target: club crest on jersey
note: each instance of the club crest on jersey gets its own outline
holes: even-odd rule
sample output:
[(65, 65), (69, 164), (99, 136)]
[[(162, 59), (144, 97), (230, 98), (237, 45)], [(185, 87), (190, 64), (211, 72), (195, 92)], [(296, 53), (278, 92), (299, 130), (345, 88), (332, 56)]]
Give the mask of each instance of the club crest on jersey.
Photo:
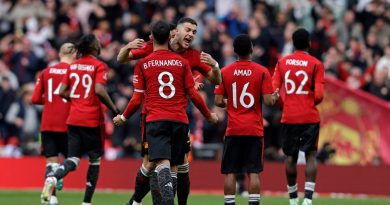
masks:
[(133, 75), (133, 83), (138, 83), (138, 75)]
[(237, 76), (251, 76), (252, 72), (251, 70), (247, 69), (235, 69), (234, 72), (234, 74), (232, 75)]

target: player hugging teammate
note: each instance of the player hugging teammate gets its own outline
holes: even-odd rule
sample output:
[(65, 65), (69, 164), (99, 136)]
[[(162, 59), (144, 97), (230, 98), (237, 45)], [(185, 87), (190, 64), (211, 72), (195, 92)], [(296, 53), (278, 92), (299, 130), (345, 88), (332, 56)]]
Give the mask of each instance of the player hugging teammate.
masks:
[[(39, 77), (33, 101), (45, 105), (43, 118), (45, 119), (52, 102), (61, 103), (69, 108), (66, 127), (62, 119), (61, 129), (53, 129), (49, 126), (42, 124), (44, 152), (48, 159), (46, 178), (41, 198), (43, 204), (57, 204), (55, 190), (61, 179), (76, 169), (83, 154), (88, 154), (90, 163), (87, 175), (87, 183), (83, 205), (90, 205), (99, 175), (100, 159), (103, 152), (103, 141), (100, 132), (104, 111), (102, 103), (108, 107), (115, 115), (113, 120), (115, 125), (122, 125), (142, 105), (141, 130), (143, 142), (142, 153), (144, 160), (136, 176), (135, 192), (125, 205), (139, 205), (146, 194), (151, 191), (154, 204), (173, 205), (175, 195), (177, 191), (179, 205), (186, 205), (190, 187), (187, 153), (190, 149), (188, 137), (189, 130), (186, 109), (189, 98), (210, 123), (217, 123), (218, 119), (215, 113), (210, 113), (204, 101), (197, 91), (202, 86), (194, 80), (193, 71), (197, 71), (215, 85), (215, 105), (226, 109), (228, 116), (228, 124), (225, 136), (221, 172), (225, 175), (224, 188), (225, 205), (235, 205), (236, 173), (247, 173), (249, 180), (249, 205), (260, 205), (260, 188), (259, 173), (263, 171), (263, 145), (262, 102), (271, 106), (278, 101), (283, 107), (282, 123), (283, 143), (283, 150), (286, 156), (286, 168), (287, 186), (291, 205), (298, 205), (297, 170), (296, 166), (299, 150), (306, 154), (306, 173), (305, 194), (302, 205), (311, 205), (315, 186), (316, 172), (316, 157), (320, 119), (316, 106), (323, 100), (324, 82), (324, 69), (322, 63), (307, 53), (310, 47), (310, 35), (305, 29), (298, 29), (293, 35), (294, 53), (279, 60), (272, 78), (266, 68), (251, 61), (253, 46), (249, 36), (245, 34), (237, 36), (233, 41), (234, 52), (238, 55), (238, 60), (220, 70), (218, 64), (210, 55), (191, 48), (191, 44), (197, 31), (197, 22), (190, 18), (181, 18), (176, 27), (160, 20), (151, 25), (151, 41), (145, 43), (142, 39), (136, 39), (123, 47), (118, 55), (118, 62), (123, 63), (137, 59), (141, 59), (135, 66), (133, 79), (134, 93), (124, 112), (120, 114), (105, 90), (107, 66), (96, 58), (100, 52), (100, 44), (94, 35), (86, 35), (74, 46), (80, 57), (73, 62), (69, 60), (68, 64), (60, 64), (43, 72)], [(51, 150), (54, 135), (60, 136), (61, 132), (68, 141), (68, 148), (64, 150)], [(56, 165), (58, 152), (68, 156), (60, 166)], [(279, 92), (282, 88), (286, 91), (283, 100), (279, 99)], [(64, 44), (63, 53), (73, 54)], [(65, 101), (55, 95), (60, 95)], [(72, 43), (66, 46), (73, 47)], [(67, 138), (64, 133), (67, 129)]]

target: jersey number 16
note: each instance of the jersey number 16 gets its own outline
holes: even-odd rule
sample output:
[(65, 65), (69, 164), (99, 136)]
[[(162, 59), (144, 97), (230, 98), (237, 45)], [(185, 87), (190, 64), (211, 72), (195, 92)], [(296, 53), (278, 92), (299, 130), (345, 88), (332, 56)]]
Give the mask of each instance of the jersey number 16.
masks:
[[(247, 92), (248, 86), (249, 86), (249, 82), (245, 84), (240, 95), (239, 100), (240, 104), (245, 108), (251, 108), (254, 104), (254, 97), (251, 93)], [(233, 107), (237, 109), (237, 84), (235, 81), (232, 85), (232, 93)], [(245, 103), (244, 98), (247, 97), (249, 98), (249, 104)]]

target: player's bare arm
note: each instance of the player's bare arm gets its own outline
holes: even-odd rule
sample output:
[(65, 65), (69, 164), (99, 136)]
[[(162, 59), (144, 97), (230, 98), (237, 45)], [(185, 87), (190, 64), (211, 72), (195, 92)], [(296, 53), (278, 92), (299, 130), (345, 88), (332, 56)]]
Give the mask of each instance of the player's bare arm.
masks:
[(215, 95), (215, 99), (214, 104), (219, 107), (224, 108), (225, 108), (227, 103), (226, 102), (226, 98), (225, 100), (223, 95)]
[(212, 67), (212, 70), (207, 73), (207, 76), (205, 76), (208, 80), (217, 85), (220, 84), (222, 78), (221, 77), (221, 73), (218, 62), (209, 54), (204, 52), (202, 52), (200, 58), (202, 63), (204, 63)]
[(207, 118), (208, 122), (212, 124), (214, 124), (218, 123), (218, 118), (216, 113), (211, 113), (210, 117)]
[(269, 106), (273, 106), (274, 105), (276, 101), (274, 97), (274, 94), (265, 94), (264, 96), (263, 94), (263, 99), (265, 104)]
[(197, 81), (200, 77), (200, 75), (199, 75), (195, 77), (194, 78), (195, 84), (194, 88), (196, 89), (194, 90), (201, 90), (204, 86), (204, 84), (200, 82), (197, 82)]
[(60, 87), (59, 95), (63, 98), (69, 101), (70, 101), (70, 90), (67, 88), (70, 87), (66, 84), (62, 83), (61, 82)]
[(133, 54), (132, 56), (131, 50), (134, 49), (143, 47), (144, 43), (144, 40), (138, 38), (134, 40), (128, 43), (128, 44), (121, 48), (117, 57), (117, 61), (120, 63), (126, 63), (133, 59)]
[(114, 114), (118, 114), (119, 112), (119, 111), (116, 107), (114, 103), (113, 103), (106, 90), (105, 85), (104, 85), (100, 83), (96, 83), (95, 86), (95, 94), (99, 97), (100, 101), (108, 107)]

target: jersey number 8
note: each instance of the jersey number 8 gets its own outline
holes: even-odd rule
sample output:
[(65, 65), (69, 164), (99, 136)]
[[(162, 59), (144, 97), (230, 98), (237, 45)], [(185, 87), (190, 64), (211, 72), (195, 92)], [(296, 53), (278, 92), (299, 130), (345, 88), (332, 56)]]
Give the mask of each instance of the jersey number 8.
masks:
[[(164, 71), (165, 72), (161, 72), (158, 77), (158, 82), (160, 83), (159, 92), (160, 96), (165, 99), (169, 99), (173, 97), (175, 94), (175, 88), (172, 83), (173, 83), (174, 79), (172, 74), (170, 72)], [(169, 87), (171, 91), (168, 96), (164, 92), (164, 87)], [(169, 80), (166, 84), (163, 80), (163, 78), (165, 75), (168, 76)]]

